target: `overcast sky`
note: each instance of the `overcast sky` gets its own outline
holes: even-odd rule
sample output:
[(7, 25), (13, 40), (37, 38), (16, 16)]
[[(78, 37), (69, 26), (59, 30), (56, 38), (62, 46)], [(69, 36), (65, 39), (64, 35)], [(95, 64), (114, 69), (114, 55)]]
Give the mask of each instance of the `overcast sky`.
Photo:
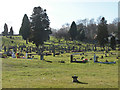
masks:
[(24, 14), (27, 14), (29, 18), (30, 17), (32, 13), (34, 7), (41, 6), (42, 8), (47, 10), (47, 13), (51, 23), (50, 22), (50, 27), (57, 29), (62, 27), (63, 24), (68, 23), (72, 24), (72, 21), (76, 21), (80, 19), (84, 19), (87, 18), (89, 19), (94, 18), (95, 20), (100, 16), (104, 16), (108, 23), (111, 23), (113, 20), (114, 19), (118, 17), (118, 1), (120, 0), (103, 0), (101, 3), (101, 0), (1, 0), (0, 3), (0, 12), (1, 10), (0, 17), (0, 34), (4, 29), (4, 24), (7, 23), (9, 30), (11, 26), (12, 26), (15, 33), (19, 33), (19, 29), (21, 25)]

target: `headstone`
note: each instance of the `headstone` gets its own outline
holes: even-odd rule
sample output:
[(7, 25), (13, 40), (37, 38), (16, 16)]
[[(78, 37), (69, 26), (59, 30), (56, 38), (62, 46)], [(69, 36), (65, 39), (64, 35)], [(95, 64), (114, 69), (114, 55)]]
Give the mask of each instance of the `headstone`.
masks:
[(73, 49), (74, 51), (75, 47), (74, 45), (72, 49)]
[(6, 52), (6, 46), (4, 46), (4, 52)]
[(98, 62), (98, 57), (99, 59), (98, 55), (97, 57), (95, 53), (94, 55), (94, 62)]
[(65, 61), (57, 61), (60, 63), (65, 63)]
[(89, 59), (92, 60), (92, 58)]
[(77, 78), (79, 77), (75, 75), (73, 77), (72, 75), (73, 81), (74, 82), (78, 82)]
[(26, 56), (25, 56), (27, 60), (28, 56), (27, 51), (26, 53)]
[(53, 56), (55, 56), (55, 49), (54, 44), (52, 50)]
[(81, 57), (81, 61), (83, 58), (85, 57)]
[(12, 58), (16, 58), (15, 54), (16, 53), (12, 52)]
[(105, 61), (108, 62), (108, 60)]
[(105, 52), (105, 57), (107, 57), (107, 54)]
[(116, 57), (116, 59), (119, 59), (119, 57)]
[(43, 60), (44, 58), (44, 56), (42, 52), (40, 59)]
[(108, 50), (106, 50), (106, 53), (108, 53)]
[(31, 54), (32, 49), (31, 51), (31, 46), (29, 50)]
[(73, 61), (73, 55), (71, 55), (71, 64)]
[(101, 59), (103, 59), (103, 56), (101, 56)]

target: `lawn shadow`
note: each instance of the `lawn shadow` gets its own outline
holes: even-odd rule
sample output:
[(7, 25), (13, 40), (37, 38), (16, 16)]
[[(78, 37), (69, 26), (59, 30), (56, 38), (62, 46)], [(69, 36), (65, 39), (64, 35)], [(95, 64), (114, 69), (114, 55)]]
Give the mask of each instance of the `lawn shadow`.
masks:
[(77, 81), (73, 83), (84, 84), (89, 84), (85, 82), (81, 82), (77, 80)]

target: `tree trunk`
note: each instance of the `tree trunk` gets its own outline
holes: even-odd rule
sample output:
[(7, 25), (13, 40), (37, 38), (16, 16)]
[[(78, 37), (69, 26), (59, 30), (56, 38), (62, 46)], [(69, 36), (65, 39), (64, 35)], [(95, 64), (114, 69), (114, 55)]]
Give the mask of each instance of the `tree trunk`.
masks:
[(40, 48), (40, 60), (44, 60), (44, 56), (43, 53), (44, 49), (43, 51), (43, 45), (41, 45)]

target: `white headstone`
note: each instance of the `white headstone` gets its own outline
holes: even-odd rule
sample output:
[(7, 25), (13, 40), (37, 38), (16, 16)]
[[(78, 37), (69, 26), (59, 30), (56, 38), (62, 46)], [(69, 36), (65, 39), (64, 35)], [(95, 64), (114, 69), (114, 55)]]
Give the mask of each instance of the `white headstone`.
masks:
[(12, 58), (16, 58), (15, 54), (16, 53), (12, 52)]
[(26, 52), (26, 60), (28, 55)]

